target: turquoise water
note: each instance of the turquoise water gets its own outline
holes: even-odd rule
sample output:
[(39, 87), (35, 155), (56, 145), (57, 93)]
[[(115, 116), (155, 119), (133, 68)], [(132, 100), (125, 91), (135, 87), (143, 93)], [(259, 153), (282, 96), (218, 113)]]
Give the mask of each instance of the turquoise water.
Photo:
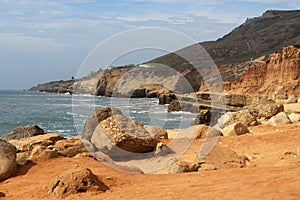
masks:
[(139, 99), (111, 98), (101, 97), (96, 97), (85, 95), (76, 95), (45, 93), (22, 91), (0, 91), (0, 135), (10, 131), (14, 128), (25, 125), (36, 124), (38, 125), (47, 132), (54, 132), (59, 133), (67, 137), (75, 136), (81, 133), (85, 121), (92, 111), (101, 107), (112, 106), (119, 108), (125, 115), (146, 125), (157, 125), (167, 129), (182, 128), (188, 127), (191, 122), (195, 117), (195, 114), (181, 112), (171, 113), (167, 113), (167, 106), (158, 105), (158, 99)]

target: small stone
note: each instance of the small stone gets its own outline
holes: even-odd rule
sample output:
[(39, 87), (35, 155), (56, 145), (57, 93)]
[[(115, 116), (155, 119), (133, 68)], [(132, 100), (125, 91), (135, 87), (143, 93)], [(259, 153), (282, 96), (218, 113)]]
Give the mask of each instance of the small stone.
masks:
[(300, 156), (300, 144), (297, 149), (297, 156)]

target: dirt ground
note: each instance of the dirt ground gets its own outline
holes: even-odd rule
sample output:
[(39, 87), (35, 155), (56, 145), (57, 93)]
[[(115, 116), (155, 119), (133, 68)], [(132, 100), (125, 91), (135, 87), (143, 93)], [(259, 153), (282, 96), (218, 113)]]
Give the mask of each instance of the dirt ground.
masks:
[[(24, 200), (35, 199), (57, 199), (56, 197), (48, 195), (48, 189), (52, 180), (66, 170), (76, 166), (87, 167), (103, 181), (110, 189), (104, 193), (82, 193), (70, 196), (64, 199), (70, 199), (74, 200), (81, 199), (110, 199), (115, 200), (122, 199), (149, 199), (153, 200), (160, 199), (253, 199), (300, 199), (300, 156), (297, 156), (297, 147), (300, 146), (300, 123), (274, 127), (265, 125), (250, 128), (251, 134), (235, 137), (220, 137), (218, 141), (218, 146), (228, 147), (233, 150), (242, 155), (246, 155), (250, 160), (245, 168), (235, 168), (223, 170), (208, 171), (177, 174), (134, 174), (117, 171), (106, 166), (90, 157), (64, 158), (58, 158), (19, 168), (18, 175), (0, 183), (0, 192), (5, 193), (6, 197), (1, 199), (20, 199)], [(190, 148), (184, 156), (188, 158), (194, 156), (203, 140), (195, 140)]]

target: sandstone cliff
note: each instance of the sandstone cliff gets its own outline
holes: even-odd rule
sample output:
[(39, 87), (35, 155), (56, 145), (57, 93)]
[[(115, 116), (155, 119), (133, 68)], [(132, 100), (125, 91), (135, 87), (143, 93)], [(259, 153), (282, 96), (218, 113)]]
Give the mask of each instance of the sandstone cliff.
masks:
[(282, 94), (286, 92), (289, 94), (300, 95), (300, 46), (294, 45), (283, 48), (281, 52), (273, 53), (269, 55), (261, 57), (249, 63), (250, 65), (249, 70), (239, 78), (230, 82), (225, 83), (225, 89), (230, 92), (235, 93), (261, 94), (268, 95), (273, 95), (275, 91), (279, 94)]

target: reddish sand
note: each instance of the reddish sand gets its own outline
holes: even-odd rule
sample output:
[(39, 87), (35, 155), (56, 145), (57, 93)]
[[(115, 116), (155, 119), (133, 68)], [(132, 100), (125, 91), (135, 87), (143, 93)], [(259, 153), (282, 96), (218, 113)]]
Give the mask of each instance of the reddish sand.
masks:
[[(74, 200), (81, 199), (110, 199), (114, 200), (121, 199), (198, 199), (296, 199), (300, 199), (300, 156), (296, 155), (297, 148), (300, 144), (300, 124), (293, 124), (289, 125), (275, 127), (269, 126), (260, 126), (251, 128), (251, 134), (235, 137), (219, 137), (218, 145), (230, 148), (238, 153), (248, 156), (250, 160), (247, 167), (203, 172), (198, 172), (179, 174), (132, 174), (116, 171), (107, 167), (90, 157), (66, 158), (59, 158), (37, 163), (37, 164), (27, 169), (24, 167), (19, 169), (19, 175), (0, 183), (0, 192), (6, 193), (6, 199), (57, 199), (56, 197), (47, 195), (47, 193), (51, 180), (68, 169), (76, 166), (87, 167), (103, 181), (111, 189), (104, 193), (82, 193), (70, 196), (66, 198)], [(185, 157), (192, 157), (197, 151), (202, 141), (197, 139), (186, 153)]]

